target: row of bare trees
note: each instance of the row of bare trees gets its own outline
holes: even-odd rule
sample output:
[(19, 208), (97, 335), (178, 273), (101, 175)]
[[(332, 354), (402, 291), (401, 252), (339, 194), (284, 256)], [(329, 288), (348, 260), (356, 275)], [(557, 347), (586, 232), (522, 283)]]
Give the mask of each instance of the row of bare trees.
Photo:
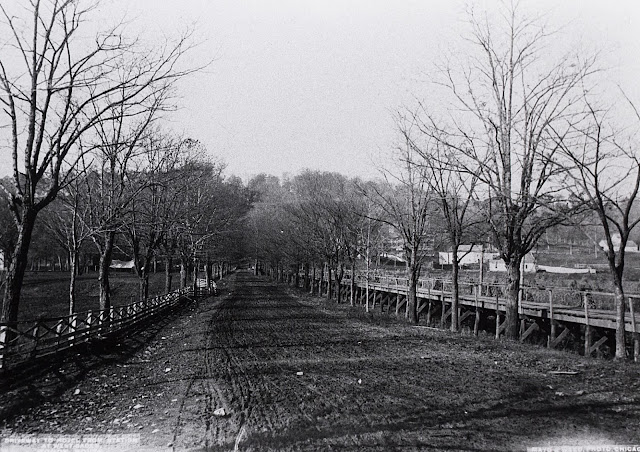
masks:
[[(157, 123), (162, 116), (175, 109), (175, 83), (200, 68), (183, 64), (184, 57), (195, 44), (191, 31), (150, 48), (140, 37), (130, 35), (124, 22), (93, 32), (98, 24), (103, 24), (98, 3), (73, 0), (31, 0), (0, 5), (0, 102), (3, 106), (0, 128), (3, 149), (8, 150), (12, 161), (11, 177), (2, 183), (3, 194), (13, 218), (13, 226), (3, 229), (3, 247), (9, 251), (0, 321), (11, 324), (17, 321), (21, 290), (36, 224), (45, 224), (67, 251), (72, 275), (77, 274), (79, 250), (90, 240), (99, 255), (100, 308), (108, 309), (110, 305), (109, 269), (115, 247), (125, 245), (134, 259), (136, 272), (141, 282), (141, 296), (147, 295), (150, 264), (159, 255), (168, 260), (167, 289), (171, 284), (172, 259), (178, 259), (184, 269), (181, 284), (185, 284), (187, 264), (196, 257), (237, 251), (223, 249), (221, 235), (237, 234), (238, 224), (248, 206), (243, 186), (236, 180), (224, 178), (222, 165), (207, 160), (203, 147), (197, 141), (173, 136), (161, 130)], [(70, 288), (70, 311), (75, 310), (73, 276)]]
[[(407, 147), (402, 157), (408, 167), (404, 173), (420, 172), (440, 210), (453, 254), (453, 281), (457, 281), (458, 247), (463, 239), (470, 243), (488, 234), (490, 243), (496, 247), (507, 268), (506, 337), (515, 339), (518, 334), (522, 261), (548, 229), (561, 225), (578, 227), (597, 244), (603, 237), (607, 244), (606, 256), (615, 293), (615, 306), (617, 314), (616, 359), (625, 358), (625, 314), (624, 275), (625, 247), (631, 232), (640, 220), (633, 209), (640, 182), (640, 166), (636, 149), (640, 116), (630, 100), (624, 97), (631, 114), (631, 120), (612, 105), (595, 104), (594, 98), (603, 94), (602, 81), (595, 57), (585, 57), (574, 50), (556, 51), (559, 34), (549, 32), (540, 21), (527, 18), (517, 3), (502, 6), (497, 16), (470, 14), (470, 32), (467, 49), (434, 71), (434, 92), (439, 94), (417, 102), (417, 106), (399, 113), (399, 129)], [(613, 126), (614, 122), (634, 125), (625, 128)]]
[[(355, 277), (362, 277), (367, 284), (385, 253), (396, 251), (405, 263), (409, 282), (409, 301), (405, 315), (417, 323), (417, 284), (424, 263), (430, 257), (424, 248), (433, 247), (436, 227), (442, 223), (432, 191), (425, 184), (424, 173), (414, 165), (407, 165), (407, 177), (396, 180), (392, 176), (376, 181), (363, 181), (359, 179), (350, 179), (340, 174), (307, 170), (283, 182), (272, 176), (260, 175), (250, 181), (248, 187), (257, 198), (249, 217), (249, 251), (254, 255), (256, 270), (265, 265), (275, 270), (280, 278), (283, 273), (289, 273), (295, 278), (302, 268), (306, 281), (326, 281), (326, 296), (332, 299), (334, 287), (339, 287), (346, 275), (350, 278), (350, 302), (353, 303)], [(338, 291), (335, 296), (340, 303), (342, 292)], [(314, 294), (316, 287), (306, 287)], [(400, 239), (398, 244), (392, 243), (394, 239)]]
[(624, 288), (625, 245), (640, 220), (635, 205), (640, 185), (640, 163), (637, 150), (640, 115), (626, 95), (616, 106), (594, 101), (606, 92), (595, 56), (586, 57), (573, 49), (561, 50), (559, 33), (550, 33), (540, 20), (527, 18), (519, 4), (504, 4), (495, 16), (471, 12), (466, 47), (433, 71), (433, 82), (425, 99), (397, 113), (398, 144), (396, 154), (397, 167), (384, 169), (382, 180), (364, 183), (335, 174), (307, 171), (283, 183), (263, 175), (252, 182), (262, 195), (252, 214), (255, 257), (280, 265), (307, 265), (314, 262), (340, 282), (346, 268), (355, 269), (356, 258), (363, 259), (368, 269), (371, 256), (380, 253), (380, 246), (371, 254), (371, 230), (375, 235), (389, 226), (401, 237), (409, 283), (408, 317), (416, 323), (416, 284), (425, 260), (429, 243), (448, 247), (452, 250), (453, 309), (452, 330), (457, 329), (459, 250), (461, 244), (489, 244), (496, 247), (507, 268), (506, 338), (514, 339), (518, 337), (523, 259), (549, 230), (561, 226), (578, 228), (596, 244), (602, 239), (607, 243), (605, 253), (615, 294), (615, 307), (617, 315), (616, 358), (625, 358), (625, 315), (627, 304)]
[[(273, 268), (278, 274), (287, 273), (298, 274), (301, 268), (307, 278), (313, 271), (313, 279), (328, 280), (327, 297), (333, 297), (334, 282), (340, 284), (347, 273), (355, 276), (357, 260), (366, 254), (368, 248), (380, 249), (380, 223), (370, 220), (371, 203), (361, 194), (362, 184), (360, 180), (349, 179), (341, 174), (307, 170), (289, 180), (281, 181), (272, 176), (260, 175), (249, 181), (248, 188), (254, 193), (255, 203), (249, 216), (248, 247), (256, 260), (256, 269), (263, 265)], [(307, 288), (315, 291), (315, 286)]]

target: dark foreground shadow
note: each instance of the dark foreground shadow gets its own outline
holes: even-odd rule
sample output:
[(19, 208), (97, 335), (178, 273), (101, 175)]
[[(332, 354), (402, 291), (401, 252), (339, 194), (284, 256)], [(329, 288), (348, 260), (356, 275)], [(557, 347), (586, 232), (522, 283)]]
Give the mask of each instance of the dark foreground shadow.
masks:
[(138, 324), (124, 332), (112, 335), (101, 340), (91, 341), (53, 355), (45, 357), (10, 368), (0, 375), (0, 425), (15, 417), (44, 402), (58, 397), (84, 379), (89, 371), (125, 363), (154, 340), (160, 331), (181, 315), (196, 308), (197, 304), (190, 301)]

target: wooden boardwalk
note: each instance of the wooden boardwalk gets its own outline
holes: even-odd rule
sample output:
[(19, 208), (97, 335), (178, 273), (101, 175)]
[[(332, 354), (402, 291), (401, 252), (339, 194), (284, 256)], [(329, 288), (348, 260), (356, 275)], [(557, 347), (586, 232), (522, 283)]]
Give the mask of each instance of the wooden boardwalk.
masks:
[[(545, 289), (526, 287), (522, 291), (519, 309), (520, 319), (520, 342), (529, 341), (553, 348), (566, 346), (570, 343), (573, 348), (580, 344), (579, 350), (586, 355), (607, 355), (615, 345), (616, 314), (614, 310), (613, 294), (609, 293), (570, 290), (566, 289)], [(469, 328), (476, 334), (481, 330), (493, 332), (498, 339), (503, 334), (505, 326), (504, 320), (507, 298), (503, 296), (504, 287), (494, 285), (460, 284), (458, 315), (459, 328)], [(434, 280), (420, 280), (418, 286), (418, 314), (421, 322), (431, 326), (450, 326), (452, 293), (450, 282)], [(369, 283), (369, 306), (382, 312), (403, 314), (406, 307), (408, 288), (407, 280), (402, 278), (388, 278), (380, 277)], [(631, 352), (636, 360), (640, 358), (640, 340), (638, 332), (639, 316), (634, 309), (634, 300), (640, 304), (640, 294), (627, 295), (629, 309), (625, 317), (625, 330), (630, 334)], [(357, 278), (354, 282), (354, 298), (357, 304), (364, 305), (366, 301), (366, 281)], [(341, 295), (345, 301), (350, 298), (351, 279), (343, 279), (340, 287)]]
[[(611, 309), (584, 308), (583, 302), (578, 306), (566, 306), (553, 299), (553, 291), (549, 289), (549, 302), (529, 301), (526, 296), (521, 300), (520, 314), (532, 318), (547, 319), (615, 330), (617, 324), (615, 311)], [(502, 296), (490, 296), (484, 295), (486, 287), (484, 285), (479, 291), (476, 286), (461, 285), (459, 300), (461, 307), (476, 308), (493, 311), (505, 312), (506, 299)], [(424, 279), (418, 288), (418, 295), (420, 302), (418, 309), (422, 312), (429, 302), (451, 304), (452, 292), (447, 290), (429, 289), (425, 288), (428, 281)], [(406, 297), (408, 290), (407, 285), (399, 285), (386, 282), (369, 283), (369, 291), (401, 295)], [(625, 320), (625, 328), (627, 332), (634, 333), (634, 320), (628, 311)], [(634, 312), (636, 325), (640, 323), (640, 314)], [(640, 295), (628, 297), (630, 303), (635, 299), (640, 300)], [(590, 295), (595, 292), (575, 292), (583, 296)], [(473, 293), (464, 293), (464, 288), (472, 287)], [(362, 290), (366, 287), (359, 281), (356, 285)], [(613, 294), (596, 293), (600, 295), (609, 295), (613, 301)]]

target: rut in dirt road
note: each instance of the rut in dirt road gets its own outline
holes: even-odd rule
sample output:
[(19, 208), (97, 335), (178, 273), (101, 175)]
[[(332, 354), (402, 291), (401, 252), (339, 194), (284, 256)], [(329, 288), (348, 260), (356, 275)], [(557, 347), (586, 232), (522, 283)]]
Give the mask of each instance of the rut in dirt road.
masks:
[[(310, 307), (304, 306), (285, 294), (276, 285), (240, 273), (237, 283), (237, 289), (211, 317), (208, 324), (207, 345), (202, 351), (204, 359), (203, 370), (193, 377), (183, 401), (193, 393), (205, 395), (206, 405), (204, 412), (207, 419), (202, 443), (207, 447), (237, 448), (251, 444), (256, 434), (260, 443), (275, 432), (289, 427), (292, 422), (303, 422), (312, 425), (316, 419), (308, 413), (309, 396), (325, 399), (320, 405), (338, 408), (337, 400), (333, 402), (298, 374), (300, 368), (294, 362), (306, 360), (315, 352), (325, 352), (326, 334), (318, 335), (318, 326), (329, 327), (335, 320)], [(191, 420), (181, 411), (176, 423), (173, 444), (180, 444), (181, 425), (192, 431)], [(214, 410), (224, 410), (224, 416), (213, 416)], [(334, 332), (336, 340), (341, 334), (342, 327)]]

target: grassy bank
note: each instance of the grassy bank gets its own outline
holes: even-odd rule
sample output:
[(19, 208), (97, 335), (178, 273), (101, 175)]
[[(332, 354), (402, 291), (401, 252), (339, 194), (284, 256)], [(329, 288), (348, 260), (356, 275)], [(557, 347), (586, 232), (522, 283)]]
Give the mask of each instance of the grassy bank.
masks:
[[(69, 303), (69, 282), (70, 278), (68, 272), (28, 272), (24, 282), (21, 297), (19, 320), (32, 320), (44, 317), (55, 317), (67, 315)], [(132, 273), (112, 273), (110, 277), (112, 303), (116, 306), (128, 304), (137, 301), (139, 290), (139, 279)], [(82, 312), (99, 308), (99, 289), (96, 272), (91, 272), (79, 276), (76, 282), (76, 312)], [(150, 281), (149, 296), (161, 295), (164, 291), (164, 273), (150, 274)], [(177, 288), (178, 275), (174, 279), (174, 288)]]

